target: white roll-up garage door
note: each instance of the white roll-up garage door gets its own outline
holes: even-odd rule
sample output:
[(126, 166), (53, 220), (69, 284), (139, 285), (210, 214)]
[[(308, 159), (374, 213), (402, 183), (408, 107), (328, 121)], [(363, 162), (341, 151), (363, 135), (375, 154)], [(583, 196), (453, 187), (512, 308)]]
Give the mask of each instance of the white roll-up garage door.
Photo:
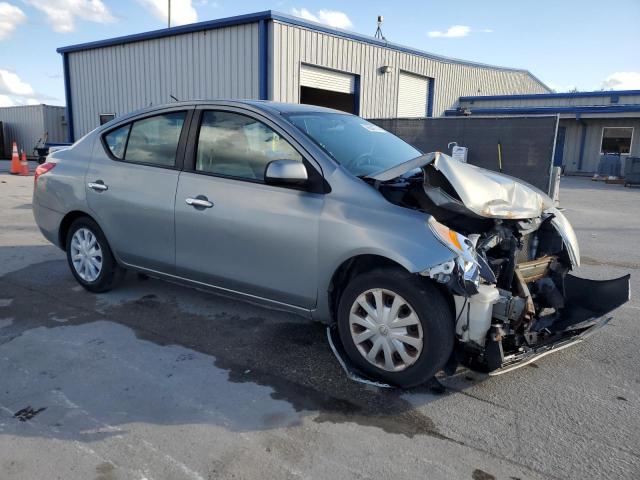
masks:
[(400, 71), (399, 75), (398, 98), (398, 103), (397, 116), (400, 118), (407, 118), (426, 117), (428, 110), (428, 78)]
[(301, 65), (300, 76), (300, 84), (301, 86), (350, 94), (355, 92), (355, 76), (350, 74), (344, 73), (307, 65)]

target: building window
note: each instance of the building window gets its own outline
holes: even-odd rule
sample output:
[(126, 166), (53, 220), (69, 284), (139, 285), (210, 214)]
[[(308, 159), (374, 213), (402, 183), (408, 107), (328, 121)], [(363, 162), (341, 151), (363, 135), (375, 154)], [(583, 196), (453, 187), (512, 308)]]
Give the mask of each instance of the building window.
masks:
[(634, 127), (604, 127), (603, 130), (601, 145), (601, 153), (605, 154), (609, 153), (614, 154), (629, 154), (631, 149)]
[(103, 114), (99, 114), (99, 125), (103, 125), (112, 120), (115, 118), (115, 113), (101, 113)]

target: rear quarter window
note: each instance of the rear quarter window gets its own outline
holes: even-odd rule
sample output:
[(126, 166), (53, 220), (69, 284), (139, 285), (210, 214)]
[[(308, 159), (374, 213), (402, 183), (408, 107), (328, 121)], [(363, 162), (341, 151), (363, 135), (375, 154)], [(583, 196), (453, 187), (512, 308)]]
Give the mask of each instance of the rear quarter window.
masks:
[(107, 147), (113, 156), (121, 160), (124, 156), (127, 139), (130, 127), (130, 124), (129, 124), (109, 132), (104, 136), (104, 140)]

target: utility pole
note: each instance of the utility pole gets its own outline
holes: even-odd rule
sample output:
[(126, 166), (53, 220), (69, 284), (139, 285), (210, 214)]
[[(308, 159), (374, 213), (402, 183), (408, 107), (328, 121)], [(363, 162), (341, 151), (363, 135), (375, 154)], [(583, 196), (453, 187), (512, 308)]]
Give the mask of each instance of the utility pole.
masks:
[(172, 27), (171, 26), (171, 0), (168, 0), (168, 28)]

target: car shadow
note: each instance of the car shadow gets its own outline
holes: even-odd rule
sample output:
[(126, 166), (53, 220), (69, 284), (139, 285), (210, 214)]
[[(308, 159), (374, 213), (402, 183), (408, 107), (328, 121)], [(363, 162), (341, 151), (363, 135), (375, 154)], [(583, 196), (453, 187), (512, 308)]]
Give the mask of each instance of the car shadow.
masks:
[[(98, 296), (85, 291), (76, 283), (62, 259), (35, 264), (0, 277), (0, 411), (1, 434), (37, 435), (88, 442), (125, 432), (129, 423), (178, 424), (212, 423), (234, 431), (254, 431), (298, 425), (306, 415), (317, 422), (356, 423), (411, 437), (418, 434), (444, 438), (431, 419), (415, 407), (460, 391), (485, 377), (479, 374), (465, 371), (443, 380), (447, 390), (439, 395), (425, 386), (406, 391), (369, 386), (348, 379), (327, 344), (325, 326), (293, 315), (129, 273), (120, 288)], [(27, 412), (28, 419), (14, 417), (17, 412)]]

